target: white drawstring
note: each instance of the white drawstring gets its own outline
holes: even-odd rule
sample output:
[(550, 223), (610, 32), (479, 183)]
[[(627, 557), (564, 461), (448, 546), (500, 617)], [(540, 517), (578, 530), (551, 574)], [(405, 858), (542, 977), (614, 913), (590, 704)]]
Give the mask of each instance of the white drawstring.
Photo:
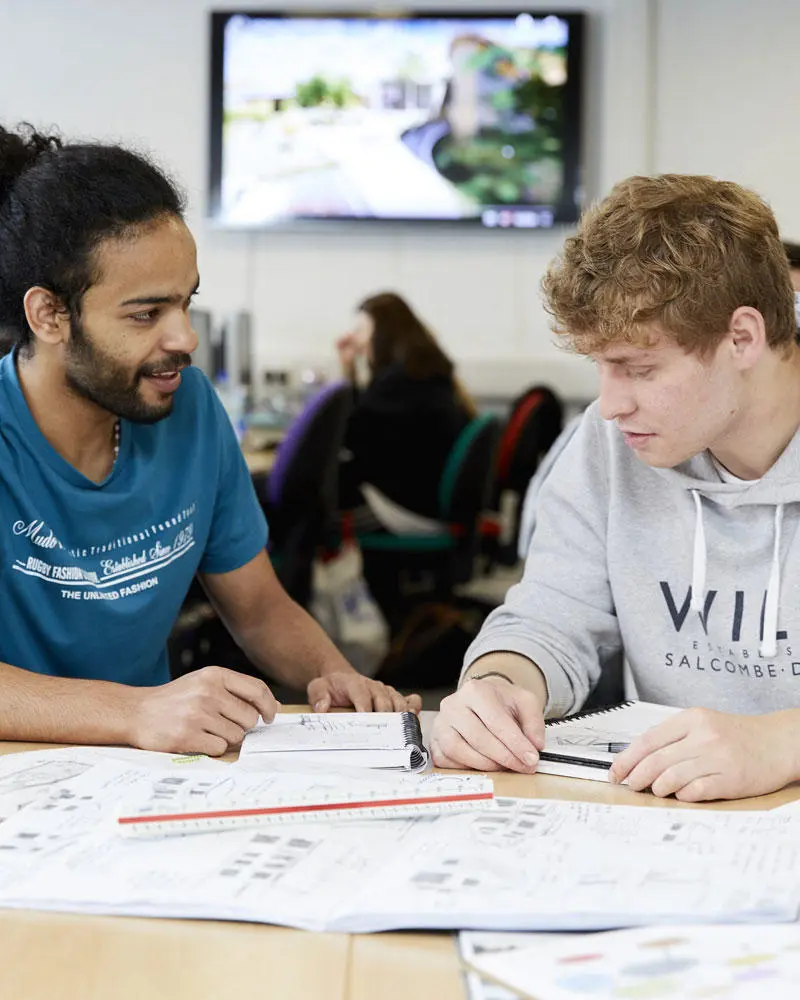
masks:
[[(775, 507), (773, 553), (764, 611), (763, 635), (759, 648), (759, 657), (770, 658), (777, 656), (778, 613), (780, 597), (780, 567), (783, 503)], [(707, 563), (707, 557), (701, 497), (698, 491), (691, 490), (696, 509), (690, 610), (700, 613), (703, 611)]]
[(691, 596), (690, 610), (702, 613), (705, 586), (706, 570), (706, 549), (701, 498), (698, 490), (692, 490), (696, 513), (695, 526)]
[(769, 581), (766, 598), (762, 641), (759, 648), (759, 656), (767, 658), (771, 658), (777, 655), (777, 640), (778, 610), (780, 594), (780, 557), (783, 504), (776, 506), (775, 514), (773, 555)]
[[(777, 655), (778, 612), (780, 597), (780, 565), (783, 503), (775, 508), (773, 552), (770, 574), (765, 603), (763, 635), (759, 648), (759, 657), (771, 658)], [(696, 513), (695, 524), (691, 597), (690, 609), (699, 613), (703, 612), (707, 562), (707, 558), (701, 497), (698, 491), (692, 490)]]

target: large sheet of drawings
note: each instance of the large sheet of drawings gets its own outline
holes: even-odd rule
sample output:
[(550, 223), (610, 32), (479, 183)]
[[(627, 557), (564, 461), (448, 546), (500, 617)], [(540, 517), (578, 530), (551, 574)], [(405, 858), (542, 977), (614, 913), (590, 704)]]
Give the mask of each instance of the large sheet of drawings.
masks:
[[(800, 902), (800, 818), (794, 810), (757, 813), (619, 807), (556, 801), (499, 799), (493, 811), (410, 819), (308, 823), (143, 840), (121, 838), (114, 825), (121, 802), (159, 794), (191, 766), (192, 780), (217, 784), (222, 775), (235, 782), (238, 769), (222, 764), (203, 773), (209, 762), (185, 765), (133, 755), (114, 758), (79, 749), (38, 757), (2, 758), (0, 768), (0, 905), (86, 912), (248, 920), (321, 930), (370, 931), (398, 928), (470, 928), (492, 930), (586, 930), (671, 922), (775, 922), (795, 920)], [(37, 774), (50, 776), (49, 784), (37, 783)]]

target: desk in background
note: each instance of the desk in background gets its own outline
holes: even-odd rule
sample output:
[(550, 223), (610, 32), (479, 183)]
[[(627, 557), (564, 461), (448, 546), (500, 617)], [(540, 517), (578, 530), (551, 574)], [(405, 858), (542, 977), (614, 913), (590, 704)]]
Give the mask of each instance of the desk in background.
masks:
[[(454, 936), (444, 933), (390, 933), (370, 935), (319, 934), (254, 924), (77, 915), (0, 909), (0, 996), (27, 1000), (201, 1000), (267, 996), (291, 1000), (465, 1000)], [(494, 775), (498, 795), (693, 809), (710, 807), (662, 800), (621, 787), (553, 776)], [(714, 804), (713, 808), (768, 809), (800, 798), (800, 786), (759, 798)], [(42, 744), (0, 743), (0, 754), (44, 748)]]
[(242, 451), (249, 470), (252, 476), (267, 475), (273, 468), (278, 444), (282, 441), (285, 434), (285, 428), (272, 428), (250, 427), (245, 433), (241, 443)]
[(276, 453), (275, 449), (268, 450), (254, 451), (243, 449), (243, 454), (251, 476), (268, 475), (271, 471), (274, 465)]

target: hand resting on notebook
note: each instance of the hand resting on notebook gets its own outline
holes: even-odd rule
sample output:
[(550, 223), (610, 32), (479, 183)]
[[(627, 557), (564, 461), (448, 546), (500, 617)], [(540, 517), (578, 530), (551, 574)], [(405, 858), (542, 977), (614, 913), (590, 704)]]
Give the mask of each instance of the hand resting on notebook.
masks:
[[(165, 752), (201, 753), (216, 756), (241, 743), (246, 732), (254, 727), (260, 717), (271, 723), (279, 705), (264, 680), (218, 666), (208, 666), (160, 686), (128, 689), (128, 725), (127, 742), (140, 748)], [(420, 711), (419, 695), (403, 696), (391, 687), (365, 677), (353, 671), (335, 671), (309, 681), (307, 692), (315, 712), (326, 712), (331, 708), (352, 706), (359, 712), (383, 712)]]
[(615, 760), (608, 777), (613, 782), (626, 781), (635, 790), (651, 789), (656, 796), (675, 795), (680, 801), (694, 802), (715, 799), (732, 799), (768, 793), (788, 785), (800, 770), (797, 744), (796, 711), (777, 712), (759, 716), (730, 714), (702, 708), (692, 708), (679, 713), (640, 736)]
[(487, 771), (508, 770), (526, 773), (535, 772), (544, 742), (543, 706), (546, 700), (544, 681), (539, 671), (534, 668), (540, 682), (533, 691), (514, 682), (516, 670), (522, 669), (530, 674), (531, 662), (515, 654), (496, 653), (476, 661), (457, 691), (443, 700), (433, 728), (430, 747), (434, 763), (438, 767)]
[(210, 665), (162, 685), (144, 688), (122, 688), (128, 698), (128, 725), (127, 742), (141, 749), (165, 752), (200, 753), (217, 757), (241, 742), (246, 731), (255, 725), (260, 716), (271, 722), (279, 706), (265, 681), (225, 668)]
[(308, 685), (307, 692), (308, 698), (314, 712), (325, 712), (334, 707), (352, 707), (358, 712), (396, 712), (411, 711), (417, 714), (421, 708), (421, 697), (415, 694), (403, 695), (394, 688), (379, 681), (371, 679), (353, 671), (337, 671), (313, 679)]
[[(800, 771), (800, 752), (797, 747), (796, 711), (790, 710), (761, 715), (738, 715), (701, 708), (682, 710), (635, 739), (616, 757), (608, 778), (638, 791), (649, 789), (658, 797), (673, 796), (687, 802), (746, 797), (769, 793), (791, 783)], [(440, 767), (492, 771), (503, 769), (521, 772), (535, 772), (544, 742), (543, 706), (546, 702), (546, 688), (543, 675), (533, 662), (514, 653), (491, 653), (475, 661), (467, 671), (457, 692), (443, 700), (432, 734), (431, 747), (434, 763)]]

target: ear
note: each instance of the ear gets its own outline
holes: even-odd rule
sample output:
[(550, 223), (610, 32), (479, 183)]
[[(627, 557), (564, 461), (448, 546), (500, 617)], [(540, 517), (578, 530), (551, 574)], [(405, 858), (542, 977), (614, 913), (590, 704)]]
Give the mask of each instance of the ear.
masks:
[(764, 320), (762, 314), (752, 307), (743, 306), (737, 308), (732, 314), (729, 326), (728, 340), (734, 366), (741, 371), (746, 371), (754, 367), (768, 349), (767, 338)]
[(61, 299), (53, 292), (40, 286), (35, 286), (27, 290), (24, 299), (24, 305), (27, 322), (36, 338), (52, 345), (65, 342), (69, 339), (70, 329), (69, 313)]

